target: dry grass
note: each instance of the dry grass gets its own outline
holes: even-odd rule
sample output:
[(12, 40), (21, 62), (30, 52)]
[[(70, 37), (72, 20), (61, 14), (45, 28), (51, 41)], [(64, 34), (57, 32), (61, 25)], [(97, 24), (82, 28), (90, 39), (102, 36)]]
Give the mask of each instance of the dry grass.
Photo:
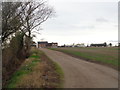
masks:
[(61, 86), (61, 81), (62, 83), (61, 77), (62, 76), (58, 73), (55, 65), (54, 62), (53, 62), (43, 53), (36, 49), (33, 49), (34, 53), (33, 51), (32, 57), (31, 55), (30, 58), (26, 59), (24, 63), (21, 66), (20, 70), (17, 71), (18, 74), (15, 74), (10, 83), (8, 86), (8, 88), (60, 88)]
[(49, 64), (44, 61), (44, 62), (39, 63), (33, 68), (33, 72), (29, 73), (31, 74), (24, 75), (21, 79), (21, 80), (17, 85), (18, 88), (56, 88), (60, 86), (58, 85), (60, 81), (59, 80), (59, 75), (57, 75), (57, 74), (51, 66), (49, 66)]
[(20, 88), (39, 88), (43, 86), (41, 85), (45, 82), (44, 79), (40, 78), (42, 77), (42, 73), (39, 69), (41, 68), (41, 64), (36, 65), (38, 66), (34, 66), (37, 67), (32, 70), (35, 70), (31, 73), (23, 76), (21, 79), (20, 83), (18, 83), (17, 87)]

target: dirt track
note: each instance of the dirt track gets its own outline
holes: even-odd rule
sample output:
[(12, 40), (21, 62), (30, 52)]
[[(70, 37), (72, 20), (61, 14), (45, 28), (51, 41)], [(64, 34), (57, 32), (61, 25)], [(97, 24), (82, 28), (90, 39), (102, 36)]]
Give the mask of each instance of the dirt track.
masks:
[(41, 48), (42, 52), (43, 50), (47, 56), (51, 59), (56, 62), (60, 65), (64, 72), (65, 78), (64, 88), (117, 88), (118, 86), (118, 72), (115, 70), (111, 68), (101, 65), (89, 62), (79, 59), (72, 57), (61, 52), (45, 49)]

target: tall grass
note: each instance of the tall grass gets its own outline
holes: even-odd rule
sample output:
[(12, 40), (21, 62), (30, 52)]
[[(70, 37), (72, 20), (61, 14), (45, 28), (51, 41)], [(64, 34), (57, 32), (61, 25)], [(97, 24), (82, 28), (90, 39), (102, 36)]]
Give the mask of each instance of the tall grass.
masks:
[[(37, 49), (32, 49), (31, 52), (31, 54), (29, 58), (25, 60), (25, 61), (17, 71), (13, 74), (11, 79), (9, 81), (5, 88), (41, 88), (50, 87), (59, 88), (63, 87), (63, 78), (64, 76), (62, 70), (59, 65), (51, 60), (41, 51)], [(56, 82), (53, 82), (54, 81)]]

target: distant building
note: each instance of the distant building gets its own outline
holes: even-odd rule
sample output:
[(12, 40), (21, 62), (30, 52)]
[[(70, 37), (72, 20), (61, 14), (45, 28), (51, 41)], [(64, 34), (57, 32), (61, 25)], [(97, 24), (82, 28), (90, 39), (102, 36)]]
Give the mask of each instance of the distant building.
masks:
[(94, 47), (106, 47), (107, 46), (106, 42), (102, 44), (92, 44), (89, 46)]
[(49, 43), (46, 41), (40, 41), (42, 42), (38, 42), (38, 48), (46, 48), (46, 45)]
[(57, 48), (58, 47), (58, 43), (55, 43), (51, 42), (53, 43), (48, 43), (46, 47), (51, 48)]
[(58, 47), (58, 43), (55, 43), (51, 42), (53, 43), (49, 43), (46, 41), (41, 41), (43, 42), (38, 42), (38, 48), (57, 48)]
[(85, 47), (84, 43), (80, 43), (82, 44), (76, 44), (75, 47)]

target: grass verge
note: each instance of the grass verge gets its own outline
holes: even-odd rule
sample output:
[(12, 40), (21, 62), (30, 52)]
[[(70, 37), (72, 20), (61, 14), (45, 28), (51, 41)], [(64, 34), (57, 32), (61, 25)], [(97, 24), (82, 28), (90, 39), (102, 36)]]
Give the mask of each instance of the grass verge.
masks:
[(59, 65), (48, 58), (43, 52), (39, 50), (34, 48), (34, 49), (31, 50), (31, 54), (29, 58), (25, 60), (25, 61), (21, 66), (12, 76), (5, 88), (62, 88), (63, 78), (64, 76), (62, 70)]

